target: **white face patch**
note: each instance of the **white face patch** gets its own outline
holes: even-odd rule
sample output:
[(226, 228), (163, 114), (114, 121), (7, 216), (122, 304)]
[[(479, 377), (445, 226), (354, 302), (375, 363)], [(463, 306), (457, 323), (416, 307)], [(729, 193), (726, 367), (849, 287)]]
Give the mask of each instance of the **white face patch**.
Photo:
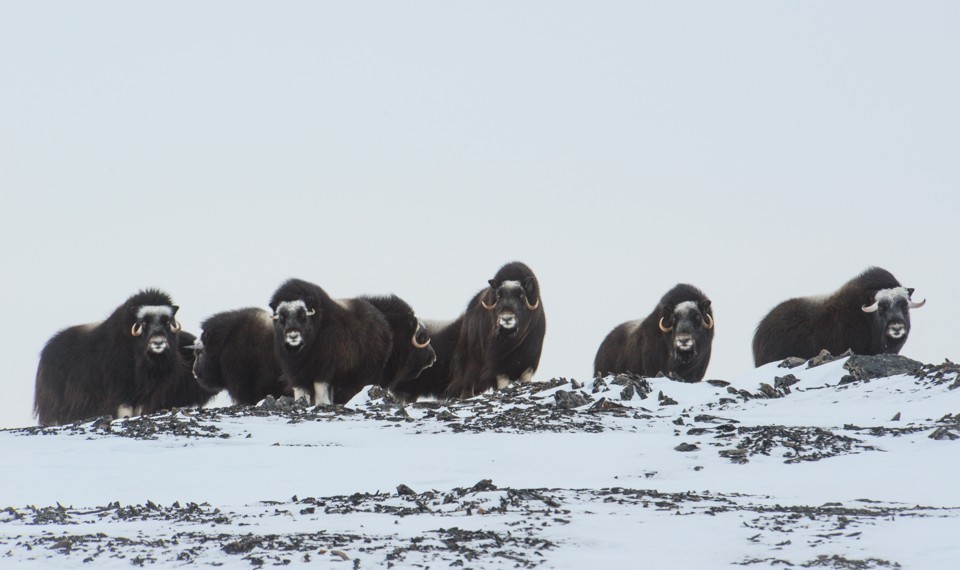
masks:
[(137, 312), (137, 320), (143, 320), (148, 316), (165, 316), (169, 318), (173, 316), (173, 309), (169, 306), (154, 306), (144, 305), (139, 308)]
[(515, 280), (508, 280), (501, 283), (501, 288), (514, 289), (518, 288), (522, 289), (522, 286), (520, 282)]
[(910, 296), (909, 291), (904, 287), (898, 287), (896, 288), (884, 289), (877, 292), (874, 299), (879, 302), (886, 301), (892, 303), (899, 299), (909, 300)]
[(692, 311), (698, 311), (698, 304), (694, 301), (685, 301), (675, 306), (674, 313), (680, 315), (684, 315)]
[(282, 312), (295, 312), (302, 308), (305, 311), (307, 311), (307, 307), (306, 303), (302, 300), (296, 300), (292, 301), (286, 301), (282, 302), (277, 306), (276, 313), (278, 314)]

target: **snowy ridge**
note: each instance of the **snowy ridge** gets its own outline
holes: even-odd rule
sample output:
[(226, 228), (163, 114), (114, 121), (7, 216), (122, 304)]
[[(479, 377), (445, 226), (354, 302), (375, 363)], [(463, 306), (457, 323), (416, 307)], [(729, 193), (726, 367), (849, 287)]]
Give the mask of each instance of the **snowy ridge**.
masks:
[(903, 357), (855, 357), (763, 366), (729, 382), (711, 380), (694, 384), (624, 375), (583, 382), (561, 379), (511, 387), (462, 402), (401, 405), (376, 388), (360, 394), (346, 406), (309, 407), (289, 399), (262, 402), (259, 406), (180, 411), (124, 420), (102, 419), (54, 428), (26, 428), (1, 432), (4, 468), (0, 473), (0, 563), (71, 568), (86, 560), (105, 567), (211, 565), (243, 568), (277, 564), (363, 567), (569, 568), (681, 567), (951, 568), (960, 551), (953, 538), (960, 529), (960, 496), (954, 487), (960, 431), (960, 369), (951, 363), (924, 366)]

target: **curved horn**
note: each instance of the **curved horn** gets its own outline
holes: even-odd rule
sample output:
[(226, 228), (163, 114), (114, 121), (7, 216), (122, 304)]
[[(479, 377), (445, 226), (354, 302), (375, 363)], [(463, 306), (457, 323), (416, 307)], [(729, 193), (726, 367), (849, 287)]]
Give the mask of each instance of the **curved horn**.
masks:
[(709, 330), (713, 328), (714, 324), (714, 322), (710, 314), (704, 314), (704, 327)]
[(174, 319), (170, 324), (170, 326), (171, 332), (176, 333), (180, 332), (182, 330), (182, 326), (181, 325), (178, 321)]
[(316, 314), (316, 310), (314, 309), (310, 309), (306, 310), (306, 315), (308, 316), (312, 316)]
[(490, 310), (494, 309), (497, 303), (496, 297), (494, 303), (491, 305), (486, 304), (484, 300), (483, 294), (480, 298), (480, 302), (484, 309)]
[(536, 302), (532, 306), (526, 298), (525, 301), (526, 305), (528, 309), (528, 310), (533, 311), (539, 308), (540, 304), (540, 299), (538, 298)]
[(925, 299), (918, 302), (915, 302), (911, 300), (908, 305), (911, 309), (923, 307), (926, 303), (926, 299)]
[(142, 323), (135, 322), (131, 328), (131, 336), (137, 337), (141, 335), (143, 331), (143, 327)]
[(428, 347), (430, 344), (431, 340), (429, 337), (426, 342), (421, 344), (417, 342), (417, 333), (422, 329), (418, 326), (411, 340), (414, 347), (418, 349), (422, 349)]
[(272, 320), (276, 320), (275, 321), (279, 319), (279, 314), (277, 313), (275, 313), (271, 315)]
[(664, 326), (663, 322), (664, 318), (662, 316), (659, 322), (659, 327), (661, 331), (665, 333), (669, 333), (672, 332), (673, 328), (672, 327), (668, 328)]
[(875, 301), (874, 303), (870, 305), (866, 305), (862, 306), (862, 311), (866, 313), (872, 313), (877, 311), (879, 306), (879, 301)]

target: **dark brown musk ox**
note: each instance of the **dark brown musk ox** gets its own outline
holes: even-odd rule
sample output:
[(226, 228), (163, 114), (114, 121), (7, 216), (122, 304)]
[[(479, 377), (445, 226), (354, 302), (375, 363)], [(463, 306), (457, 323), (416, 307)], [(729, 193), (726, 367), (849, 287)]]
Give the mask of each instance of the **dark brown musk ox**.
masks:
[(625, 322), (613, 329), (600, 345), (594, 361), (594, 374), (598, 375), (630, 372), (649, 377), (662, 373), (666, 375), (673, 374), (688, 382), (696, 382), (703, 379), (710, 359), (714, 332), (714, 322), (711, 301), (697, 288), (688, 284), (677, 284), (662, 297), (653, 312), (644, 319)]
[(153, 393), (143, 408), (143, 413), (153, 413), (157, 411), (175, 408), (185, 408), (202, 407), (211, 401), (221, 390), (202, 386), (194, 376), (193, 369), (197, 355), (196, 350), (197, 338), (187, 331), (181, 330), (178, 336), (178, 346), (183, 362), (177, 375), (176, 380), (165, 385)]
[(366, 385), (383, 385), (383, 371), (392, 351), (392, 336), (389, 324), (383, 314), (367, 301), (362, 299), (333, 300), (320, 286), (298, 279), (290, 279), (281, 285), (274, 293), (269, 305), (273, 312), (274, 328), (274, 350), (285, 380), (293, 390), (295, 397), (305, 396), (313, 404), (345, 404)]
[(148, 289), (131, 296), (104, 321), (70, 327), (59, 332), (48, 341), (41, 353), (36, 377), (34, 409), (41, 425), (59, 424), (101, 416), (127, 417), (141, 413), (145, 406), (149, 408), (156, 393), (176, 382), (186, 365), (179, 347), (180, 324), (175, 320), (178, 308), (167, 294), (155, 289)]
[(431, 345), (431, 337), (423, 322), (417, 317), (412, 307), (397, 295), (363, 296), (362, 299), (368, 302), (381, 312), (390, 326), (392, 338), (392, 348), (382, 374), (381, 387), (389, 388), (397, 384), (414, 380), (425, 370), (432, 366), (436, 359), (435, 349)]
[(849, 281), (831, 295), (788, 299), (775, 307), (758, 323), (753, 340), (753, 353), (756, 366), (783, 360), (789, 357), (812, 358), (825, 349), (836, 356), (849, 350), (858, 355), (898, 354), (904, 345), (910, 332), (910, 309), (922, 307), (926, 301), (912, 301), (914, 289), (902, 287), (897, 279), (887, 270), (873, 266)]
[(502, 388), (514, 381), (530, 381), (539, 364), (546, 327), (546, 321), (537, 278), (528, 266), (520, 262), (512, 262), (503, 266), (485, 288), (474, 295), (463, 314), (454, 321), (446, 323), (426, 321), (437, 357), (436, 362), (415, 380), (396, 384), (393, 392), (403, 400), (413, 401), (422, 396), (441, 398), (468, 398), (492, 388)]
[(202, 322), (200, 340), (195, 344), (196, 358), (193, 367), (193, 375), (201, 385), (212, 391), (226, 390), (234, 402), (241, 405), (255, 405), (269, 395), (275, 398), (293, 395), (293, 390), (281, 379), (282, 371), (274, 350), (274, 321), (270, 312), (259, 308), (245, 308), (217, 313)]

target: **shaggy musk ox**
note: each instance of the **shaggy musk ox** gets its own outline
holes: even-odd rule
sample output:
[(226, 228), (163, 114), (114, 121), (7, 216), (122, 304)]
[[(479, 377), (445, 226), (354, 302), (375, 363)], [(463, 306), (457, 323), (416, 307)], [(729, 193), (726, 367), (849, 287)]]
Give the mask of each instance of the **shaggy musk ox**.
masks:
[(432, 366), (424, 370), (415, 378), (409, 378), (395, 382), (391, 387), (391, 391), (397, 398), (406, 402), (413, 402), (422, 396), (437, 398), (444, 398), (448, 396), (452, 360), (458, 345), (465, 316), (461, 315), (457, 320), (445, 322), (441, 321), (424, 321), (423, 326), (429, 336), (433, 348), (435, 352), (435, 360)]
[(320, 286), (297, 279), (291, 279), (284, 283), (274, 294), (270, 302), (274, 321), (274, 349), (285, 379), (294, 391), (295, 396), (306, 395), (312, 403), (345, 404), (366, 385), (382, 385), (383, 371), (392, 350), (392, 337), (389, 324), (383, 314), (367, 301), (362, 299), (332, 300)]
[(179, 347), (180, 326), (175, 317), (178, 307), (174, 305), (168, 295), (157, 290), (146, 290), (135, 294), (119, 307), (104, 322), (75, 326), (62, 330), (49, 340), (41, 353), (35, 384), (35, 411), (41, 425), (58, 424), (105, 415), (124, 417), (139, 413), (145, 408), (153, 407), (157, 392), (176, 382), (186, 366)]
[(294, 393), (281, 379), (281, 367), (274, 353), (274, 322), (269, 311), (257, 308), (246, 308), (216, 314), (205, 320), (201, 325), (202, 330), (200, 342), (196, 343), (196, 358), (193, 368), (193, 374), (201, 385), (214, 392), (226, 389), (235, 403), (243, 405), (255, 405), (269, 395), (277, 398)]
[(416, 316), (410, 305), (395, 295), (387, 296), (365, 296), (360, 299), (367, 301), (383, 314), (391, 329), (392, 341), (391, 351), (382, 373), (381, 386), (387, 388), (399, 382), (406, 382), (416, 379), (423, 371), (432, 366), (437, 356), (431, 344), (431, 339), (428, 330)]
[(907, 340), (910, 329), (910, 309), (922, 307), (926, 301), (915, 302), (911, 299), (914, 289), (902, 287), (891, 273), (881, 268), (873, 267), (851, 280), (830, 296), (794, 298), (779, 304), (762, 319), (756, 330), (753, 341), (753, 353), (756, 366), (793, 357), (812, 358), (825, 349), (837, 356), (848, 349), (859, 355), (898, 354)]
[(659, 372), (666, 374), (672, 373), (689, 382), (701, 381), (704, 376), (710, 359), (714, 329), (714, 323), (711, 302), (699, 289), (687, 284), (678, 284), (664, 295), (652, 313), (644, 319), (622, 323), (611, 331), (601, 344), (595, 357), (594, 368), (595, 374), (631, 372), (650, 377), (655, 376)]
[(191, 407), (201, 407), (214, 398), (221, 389), (209, 389), (199, 384), (193, 373), (193, 368), (197, 354), (195, 350), (196, 337), (191, 333), (181, 330), (178, 336), (178, 346), (183, 362), (175, 380), (161, 387), (152, 394), (147, 403), (143, 407), (143, 413), (151, 413), (165, 409)]
[(474, 295), (461, 319), (460, 332), (449, 366), (449, 381), (445, 392), (448, 398), (468, 398), (492, 388), (503, 388), (515, 380), (530, 381), (539, 364), (546, 327), (546, 322), (537, 279), (529, 267), (519, 262), (512, 262), (503, 266), (489, 282), (489, 287)]

